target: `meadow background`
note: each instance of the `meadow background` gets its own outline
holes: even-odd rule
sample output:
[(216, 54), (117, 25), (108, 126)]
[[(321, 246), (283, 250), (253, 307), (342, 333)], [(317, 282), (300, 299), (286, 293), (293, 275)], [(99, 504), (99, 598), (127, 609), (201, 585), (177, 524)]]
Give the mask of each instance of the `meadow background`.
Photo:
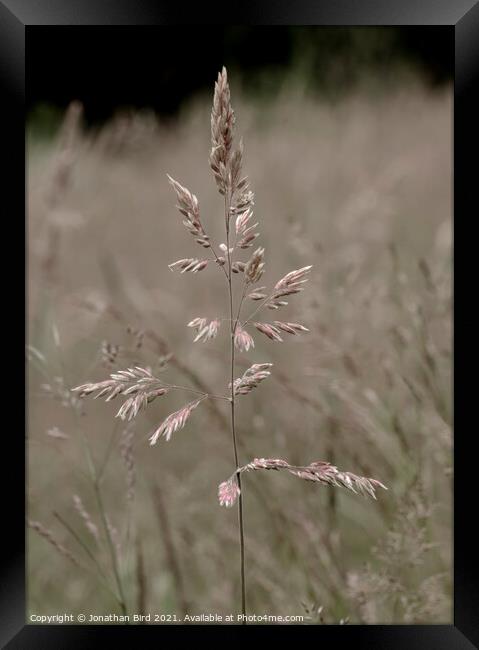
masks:
[[(289, 270), (314, 264), (307, 291), (292, 300), (284, 315), (312, 330), (282, 346), (256, 334), (254, 351), (238, 357), (238, 371), (254, 362), (274, 362), (272, 377), (239, 403), (237, 420), (241, 463), (256, 457), (284, 458), (297, 465), (326, 459), (342, 469), (379, 479), (390, 488), (375, 501), (271, 471), (244, 475), (246, 548), (249, 613), (304, 614), (310, 623), (450, 623), (452, 619), (451, 258), (451, 157), (452, 87), (448, 81), (433, 86), (417, 69), (405, 66), (355, 75), (354, 82), (340, 74), (333, 65), (326, 76), (342, 80), (318, 89), (312, 86), (314, 56), (291, 60), (286, 74), (261, 72), (255, 90), (239, 63), (230, 70), (233, 106), (245, 147), (245, 169), (251, 180), (267, 263), (264, 285), (274, 283)], [(85, 435), (96, 472), (130, 613), (235, 613), (239, 597), (236, 511), (218, 507), (216, 486), (233, 472), (227, 404), (213, 402), (195, 411), (184, 430), (150, 448), (147, 435), (185, 399), (159, 399), (127, 426), (114, 417), (119, 405), (95, 401), (76, 402), (69, 388), (133, 365), (150, 366), (169, 382), (223, 392), (228, 382), (228, 338), (224, 330), (212, 343), (194, 344), (187, 323), (196, 316), (227, 317), (225, 280), (213, 265), (193, 277), (169, 272), (167, 264), (199, 253), (183, 227), (165, 174), (169, 173), (196, 194), (210, 235), (223, 242), (222, 203), (208, 165), (213, 74), (209, 88), (193, 92), (168, 117), (150, 108), (118, 108), (111, 116), (96, 123), (77, 100), (62, 107), (33, 106), (27, 130), (28, 196), (28, 520), (28, 613), (120, 613), (114, 597), (99, 579), (101, 570), (114, 590), (112, 559), (89, 470)], [(60, 551), (45, 538), (49, 530)]]

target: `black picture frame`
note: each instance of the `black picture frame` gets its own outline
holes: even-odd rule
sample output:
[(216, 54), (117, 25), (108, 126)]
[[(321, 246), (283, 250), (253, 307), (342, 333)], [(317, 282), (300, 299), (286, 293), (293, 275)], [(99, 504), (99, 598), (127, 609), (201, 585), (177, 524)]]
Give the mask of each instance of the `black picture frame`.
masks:
[[(478, 137), (474, 122), (479, 108), (476, 97), (479, 75), (479, 3), (475, 0), (404, 0), (400, 3), (389, 0), (339, 0), (317, 1), (297, 0), (293, 3), (286, 0), (248, 1), (229, 5), (228, 14), (216, 4), (197, 3), (186, 11), (183, 3), (135, 0), (0, 0), (0, 55), (2, 155), (5, 159), (2, 211), (5, 243), (11, 248), (12, 236), (15, 242), (15, 268), (4, 265), (5, 323), (14, 312), (21, 322), (13, 329), (9, 323), (7, 352), (13, 357), (5, 363), (8, 375), (7, 401), (10, 412), (10, 392), (21, 392), (19, 386), (26, 381), (23, 369), (25, 334), (24, 322), (25, 292), (11, 280), (21, 281), (26, 261), (24, 254), (16, 252), (25, 250), (25, 110), (25, 53), (29, 30), (40, 29), (42, 25), (118, 25), (179, 24), (188, 16), (188, 24), (211, 24), (228, 19), (233, 23), (270, 25), (410, 25), (448, 25), (455, 35), (454, 171), (454, 282), (455, 310), (454, 323), (455, 377), (474, 345), (470, 300), (462, 299), (473, 276), (471, 251), (467, 251), (466, 228), (474, 219)], [(464, 650), (479, 646), (479, 597), (476, 572), (475, 541), (472, 533), (474, 504), (475, 457), (472, 451), (476, 423), (471, 410), (473, 383), (462, 379), (455, 390), (454, 495), (454, 621), (453, 625), (321, 626), (313, 628), (316, 643), (341, 643), (370, 650), (405, 649)], [(126, 643), (147, 647), (172, 634), (188, 642), (201, 626), (168, 627), (128, 626), (36, 626), (25, 623), (25, 442), (16, 416), (4, 430), (4, 500), (8, 513), (4, 515), (2, 565), (0, 584), (0, 642), (4, 648), (90, 648), (113, 642), (113, 636)], [(224, 642), (233, 643), (253, 628), (257, 642), (269, 640), (270, 626), (216, 626)], [(280, 633), (288, 635), (311, 631), (310, 627), (284, 626)], [(19, 412), (26, 410), (20, 402)]]

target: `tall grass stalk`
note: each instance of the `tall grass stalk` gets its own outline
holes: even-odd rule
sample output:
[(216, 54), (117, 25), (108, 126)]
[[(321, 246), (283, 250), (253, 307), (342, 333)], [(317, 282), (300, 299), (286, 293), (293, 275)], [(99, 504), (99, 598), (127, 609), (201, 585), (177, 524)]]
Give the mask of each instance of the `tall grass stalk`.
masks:
[[(249, 394), (271, 375), (272, 362), (253, 363), (236, 379), (236, 352), (245, 353), (255, 348), (255, 341), (247, 329), (254, 329), (271, 341), (282, 343), (285, 336), (298, 336), (310, 330), (297, 322), (275, 320), (271, 322), (255, 321), (266, 308), (275, 313), (287, 306), (291, 297), (303, 291), (311, 269), (310, 265), (288, 272), (270, 289), (257, 286), (265, 271), (265, 249), (258, 246), (245, 262), (238, 257), (242, 252), (252, 248), (260, 233), (255, 230), (259, 223), (253, 223), (254, 196), (247, 176), (243, 176), (243, 142), (234, 147), (235, 115), (231, 105), (227, 73), (224, 67), (216, 81), (211, 118), (211, 141), (210, 165), (219, 192), (224, 201), (225, 243), (217, 244), (211, 240), (202, 221), (198, 199), (192, 192), (170, 176), (169, 181), (177, 197), (177, 207), (183, 219), (182, 224), (208, 254), (207, 258), (185, 257), (169, 264), (170, 271), (193, 275), (203, 271), (212, 264), (217, 266), (226, 279), (229, 310), (229, 318), (223, 319), (197, 316), (186, 325), (194, 331), (194, 342), (207, 343), (217, 337), (223, 320), (228, 320), (229, 348), (228, 396), (198, 388), (204, 384), (194, 380), (196, 388), (167, 383), (154, 374), (150, 368), (137, 366), (111, 373), (110, 378), (101, 382), (84, 384), (74, 389), (81, 396), (103, 397), (108, 402), (121, 395), (124, 400), (117, 414), (122, 420), (130, 420), (154, 401), (174, 391), (193, 393), (194, 399), (166, 417), (149, 437), (153, 446), (161, 437), (168, 441), (176, 431), (183, 428), (200, 405), (211, 400), (228, 401), (230, 405), (230, 425), (235, 471), (217, 488), (220, 506), (231, 507), (237, 502), (240, 561), (241, 615), (237, 620), (245, 624), (247, 619), (243, 488), (241, 474), (253, 470), (282, 471), (308, 481), (339, 487), (375, 498), (375, 489), (386, 487), (377, 480), (341, 471), (326, 461), (314, 461), (306, 465), (298, 465), (279, 458), (256, 458), (244, 465), (240, 465), (236, 424), (236, 400)], [(257, 305), (245, 319), (241, 320), (244, 300), (250, 300)], [(240, 279), (239, 299), (235, 301), (234, 276)], [(118, 567), (114, 565), (121, 597), (124, 601)], [(114, 546), (110, 536), (109, 541), (114, 559)], [(102, 511), (101, 496), (98, 492), (99, 506)]]
[[(225, 213), (226, 235), (226, 243), (228, 254), (228, 285), (231, 333), (230, 347), (231, 351), (230, 375), (231, 385), (231, 429), (235, 468), (240, 466), (238, 455), (235, 425), (235, 392), (234, 388), (235, 366), (235, 336), (240, 310), (238, 312), (238, 317), (234, 322), (233, 301), (232, 276), (232, 269), (230, 247), (230, 218), (228, 201), (225, 194)], [(245, 562), (244, 525), (243, 516), (243, 495), (240, 474), (237, 478), (238, 484), (238, 488), (240, 492), (238, 502), (238, 514), (240, 557), (241, 595), (241, 608), (243, 616), (246, 617), (246, 595)]]

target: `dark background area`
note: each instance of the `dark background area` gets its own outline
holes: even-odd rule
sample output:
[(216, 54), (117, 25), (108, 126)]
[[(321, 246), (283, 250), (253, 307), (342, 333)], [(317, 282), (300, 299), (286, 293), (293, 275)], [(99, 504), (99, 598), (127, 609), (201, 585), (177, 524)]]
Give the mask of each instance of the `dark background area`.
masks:
[(419, 74), (427, 85), (436, 86), (451, 80), (453, 73), (454, 35), (452, 27), (273, 27), (223, 26), (107, 27), (31, 27), (27, 29), (27, 110), (29, 115), (42, 104), (62, 110), (75, 98), (84, 103), (86, 123), (104, 122), (119, 108), (151, 108), (164, 117), (174, 115), (186, 99), (198, 92), (207, 91), (221, 66), (225, 64), (246, 92), (268, 95), (290, 78), (299, 79), (310, 90), (333, 100), (354, 88), (364, 78), (380, 80), (381, 87), (394, 83), (396, 75), (408, 71)]

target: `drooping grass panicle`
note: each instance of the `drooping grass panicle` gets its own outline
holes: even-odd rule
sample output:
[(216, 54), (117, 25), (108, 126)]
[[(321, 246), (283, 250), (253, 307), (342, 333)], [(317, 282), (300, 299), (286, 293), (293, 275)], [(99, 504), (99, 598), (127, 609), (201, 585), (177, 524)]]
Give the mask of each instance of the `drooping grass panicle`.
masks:
[(131, 420), (136, 416), (141, 408), (144, 408), (156, 398), (165, 395), (171, 388), (153, 375), (149, 369), (134, 367), (112, 373), (109, 380), (96, 383), (88, 383), (71, 389), (83, 398), (95, 394), (94, 399), (104, 397), (107, 403), (119, 395), (128, 396), (117, 413), (118, 418)]
[(323, 461), (315, 461), (306, 466), (295, 466), (282, 459), (275, 459), (255, 458), (253, 461), (237, 469), (235, 473), (226, 481), (219, 485), (218, 494), (220, 504), (230, 508), (235, 502), (240, 493), (237, 476), (247, 471), (256, 470), (284, 470), (302, 479), (338, 487), (343, 487), (353, 492), (376, 499), (376, 488), (387, 489), (386, 485), (377, 480), (356, 475), (350, 472), (342, 471), (330, 463)]
[(158, 397), (165, 395), (168, 391), (168, 388), (161, 387), (148, 391), (140, 391), (132, 397), (130, 397), (123, 403), (116, 416), (124, 420), (132, 420), (138, 413), (141, 408), (146, 408), (148, 404)]
[(143, 390), (146, 385), (149, 388), (159, 381), (154, 377), (149, 369), (138, 367), (134, 367), (112, 373), (109, 380), (95, 383), (87, 383), (71, 389), (73, 392), (77, 392), (81, 398), (89, 396), (96, 392), (94, 399), (101, 397), (105, 397), (106, 401), (110, 401), (120, 394), (131, 394)]
[(150, 437), (150, 444), (152, 445), (156, 444), (160, 436), (164, 436), (167, 441), (169, 441), (173, 433), (184, 427), (186, 422), (190, 416), (192, 412), (205, 398), (204, 397), (187, 404), (177, 411), (169, 415), (160, 425)]

